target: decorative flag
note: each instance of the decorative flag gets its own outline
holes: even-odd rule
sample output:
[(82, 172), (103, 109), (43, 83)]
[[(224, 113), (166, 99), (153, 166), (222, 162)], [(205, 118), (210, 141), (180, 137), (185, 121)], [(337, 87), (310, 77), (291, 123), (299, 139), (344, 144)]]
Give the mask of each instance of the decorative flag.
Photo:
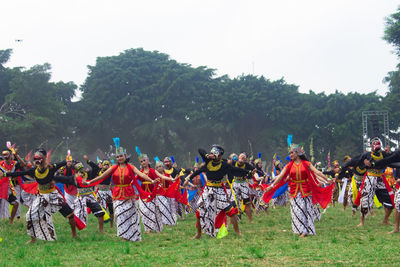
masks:
[(225, 225), (225, 223), (223, 223), (218, 232), (216, 238), (219, 239), (220, 239), (228, 235), (228, 231)]
[(173, 156), (171, 156), (171, 160), (174, 165), (175, 161), (175, 160)]
[(113, 137), (113, 141), (115, 145), (115, 146), (117, 150), (120, 146), (120, 138), (119, 137), (115, 137), (114, 139)]

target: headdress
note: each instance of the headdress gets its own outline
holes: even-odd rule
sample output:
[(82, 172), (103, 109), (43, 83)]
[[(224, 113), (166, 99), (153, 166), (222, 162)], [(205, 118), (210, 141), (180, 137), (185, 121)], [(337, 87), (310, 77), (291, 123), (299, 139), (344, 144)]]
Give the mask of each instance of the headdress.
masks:
[(289, 148), (289, 151), (293, 151), (299, 156), (304, 155), (305, 153), (303, 148), (299, 145), (292, 143)]
[(224, 153), (224, 149), (220, 146), (216, 144), (214, 144), (214, 146), (213, 144), (210, 152), (216, 156), (223, 155)]

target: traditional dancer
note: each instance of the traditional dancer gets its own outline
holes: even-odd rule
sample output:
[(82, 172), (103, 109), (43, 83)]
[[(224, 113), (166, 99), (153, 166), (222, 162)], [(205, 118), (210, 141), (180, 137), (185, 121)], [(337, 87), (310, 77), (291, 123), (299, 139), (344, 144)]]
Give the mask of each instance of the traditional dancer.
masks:
[[(143, 226), (144, 224), (145, 233), (150, 233), (151, 231), (160, 232), (162, 231), (163, 225), (162, 218), (166, 216), (165, 214), (163, 217), (162, 213), (167, 213), (166, 205), (170, 202), (164, 201), (164, 197), (160, 198), (156, 196), (152, 201), (146, 202), (139, 198), (139, 209), (141, 214), (142, 220)], [(175, 180), (166, 176), (154, 169), (150, 167), (149, 159), (146, 154), (140, 154), (139, 158), (142, 169), (140, 171), (145, 174), (153, 180), (159, 178), (163, 180), (171, 182)], [(162, 184), (155, 184), (154, 187), (152, 182), (148, 182), (141, 178), (138, 179), (142, 182), (141, 185), (142, 189), (150, 194), (158, 186), (162, 187)]]
[(75, 180), (64, 177), (55, 177), (55, 173), (60, 167), (65, 166), (66, 162), (64, 161), (53, 165), (48, 164), (46, 158), (47, 152), (43, 149), (38, 149), (34, 155), (34, 162), (36, 166), (26, 171), (18, 172), (4, 173), (0, 171), (0, 176), (16, 177), (28, 175), (34, 178), (38, 185), (39, 193), (26, 214), (27, 228), (28, 235), (32, 236), (29, 243), (34, 243), (37, 238), (48, 241), (52, 241), (56, 240), (56, 234), (51, 215), (58, 211), (65, 217), (69, 219), (72, 233), (72, 237), (76, 237), (76, 231), (73, 211), (69, 205), (65, 201), (63, 197), (55, 187), (55, 182), (75, 184)]
[[(236, 198), (238, 209), (241, 210), (241, 204), (242, 200), (245, 207), (244, 210), (251, 224), (252, 220), (252, 212), (250, 196), (250, 189), (248, 180), (253, 178), (246, 175), (245, 177), (234, 177), (233, 188)], [(247, 162), (247, 157), (246, 153), (241, 153), (237, 161), (234, 166), (238, 168), (241, 168), (245, 170), (249, 173), (256, 169)], [(258, 176), (255, 171), (254, 175)]]
[[(380, 169), (390, 165), (393, 164), (397, 164), (392, 167), (399, 168), (400, 168), (400, 151), (398, 150), (397, 150), (389, 156), (385, 158), (375, 162), (375, 161), (370, 162), (371, 166), (371, 167)], [(396, 187), (397, 191), (396, 191), (394, 199), (395, 211), (395, 223), (394, 230), (388, 233), (397, 233), (399, 232), (400, 220), (400, 175), (398, 174), (397, 173), (396, 182)], [(367, 163), (366, 161), (367, 165), (369, 165), (368, 161)]]
[[(340, 194), (342, 198), (343, 202), (343, 211), (344, 211), (349, 203), (349, 192), (351, 192), (350, 187), (351, 189), (351, 185), (353, 174), (353, 170), (348, 168), (346, 169), (340, 168), (340, 172), (338, 176), (338, 179), (342, 181), (343, 185), (342, 184), (342, 189)], [(343, 164), (351, 160), (351, 156), (346, 155), (343, 160)]]
[(358, 156), (354, 158), (349, 157), (342, 167), (342, 171), (348, 171), (353, 173), (349, 190), (348, 198), (348, 202), (352, 207), (352, 216), (354, 216), (357, 210), (358, 206), (355, 202), (362, 183), (363, 181), (364, 176), (367, 170), (365, 164), (364, 166), (364, 162), (360, 161), (361, 155)]
[[(114, 215), (114, 211), (112, 198), (111, 183), (111, 176), (110, 174), (107, 178), (102, 181), (96, 186), (96, 190), (97, 200), (101, 206), (102, 207), (107, 210), (108, 208), (108, 212), (110, 217), (110, 227), (113, 228)], [(101, 161), (101, 163), (97, 164), (92, 161), (88, 159), (86, 155), (83, 156), (83, 157), (91, 167), (93, 171), (94, 170), (98, 170), (97, 175), (98, 176), (102, 175), (110, 166), (110, 161), (106, 160)]]
[[(60, 175), (65, 176), (74, 176), (76, 171), (74, 167), (74, 164), (73, 159), (70, 153), (70, 150), (68, 150), (66, 158), (66, 165), (59, 169), (57, 173)], [(64, 195), (67, 202), (70, 207), (74, 207), (74, 204), (77, 197), (78, 189), (77, 191), (77, 186), (73, 185), (65, 185), (64, 188)]]
[(262, 169), (262, 163), (261, 158), (259, 158), (255, 160), (256, 175), (253, 175), (253, 183), (254, 181), (253, 187), (255, 191), (256, 197), (256, 213), (257, 213), (263, 210), (267, 213), (268, 213), (268, 204), (264, 203), (262, 199), (263, 192), (261, 189), (261, 184), (266, 183), (264, 184), (268, 184), (268, 180), (267, 176), (263, 170)]
[(199, 200), (198, 203), (199, 208), (196, 214), (196, 221), (197, 233), (194, 238), (201, 238), (202, 228), (206, 234), (215, 237), (226, 218), (226, 214), (230, 217), (236, 234), (240, 235), (240, 232), (237, 219), (238, 210), (233, 206), (234, 200), (233, 196), (229, 194), (223, 183), (224, 175), (242, 177), (248, 175), (249, 172), (241, 168), (237, 168), (230, 165), (225, 160), (221, 159), (225, 149), (218, 145), (213, 145), (210, 154), (207, 154), (205, 150), (199, 148), (199, 153), (205, 163), (205, 165), (195, 172), (191, 174), (189, 178), (185, 182), (185, 186), (196, 176), (205, 171), (207, 178), (207, 183)]
[(357, 165), (365, 164), (365, 166), (371, 166), (368, 168), (360, 189), (357, 196), (357, 202), (360, 201), (361, 221), (358, 226), (363, 226), (366, 217), (368, 213), (372, 211), (374, 201), (373, 201), (375, 194), (379, 201), (383, 204), (385, 211), (385, 215), (382, 224), (389, 224), (388, 219), (393, 209), (393, 205), (389, 193), (392, 191), (386, 180), (383, 174), (383, 168), (380, 168), (372, 166), (371, 165), (371, 161), (378, 161), (387, 157), (387, 154), (381, 150), (381, 140), (376, 137), (371, 140), (370, 144), (371, 148), (371, 152), (367, 152), (363, 154), (357, 159), (360, 162)]
[[(304, 237), (308, 235), (315, 235), (315, 231), (312, 202), (319, 202), (324, 209), (329, 204), (332, 194), (332, 190), (334, 185), (324, 188), (319, 189), (319, 180), (327, 184), (329, 179), (314, 167), (306, 158), (303, 148), (298, 145), (292, 144), (291, 143), (289, 155), (291, 160), (284, 168), (274, 181), (271, 186), (267, 187), (266, 191), (271, 197), (278, 187), (283, 185), (289, 180), (291, 214), (292, 222), (292, 229), (294, 233)], [(318, 194), (319, 190), (324, 190), (323, 194)], [(317, 199), (317, 196), (322, 196), (322, 199)]]
[[(16, 181), (16, 177), (10, 180), (6, 176), (2, 182), (2, 187), (5, 187), (7, 193), (4, 197), (11, 206), (12, 204), (12, 209), (11, 214), (9, 220), (9, 224), (13, 224), (14, 219), (19, 209), (19, 205), (20, 201), (19, 201), (21, 194), (21, 189)], [(22, 164), (18, 161), (14, 161), (14, 156), (12, 152), (9, 148), (5, 148), (7, 149), (3, 149), (2, 154), (3, 160), (0, 161), (0, 170), (4, 173), (17, 171), (21, 170)], [(3, 206), (6, 212), (8, 209), (8, 205)]]
[(117, 235), (127, 241), (141, 241), (141, 232), (139, 220), (139, 214), (136, 206), (135, 199), (138, 198), (133, 187), (134, 184), (139, 193), (142, 191), (136, 180), (135, 174), (152, 183), (158, 182), (157, 180), (153, 180), (143, 173), (138, 170), (135, 166), (128, 163), (127, 158), (126, 150), (121, 147), (117, 147), (116, 154), (117, 165), (112, 166), (99, 176), (87, 182), (88, 185), (104, 179), (111, 175), (112, 175), (112, 180), (115, 185), (113, 191), (113, 198), (114, 210), (116, 218), (117, 228)]
[[(174, 179), (177, 179), (179, 176), (179, 171), (172, 165), (174, 165), (172, 161), (171, 157), (165, 157), (163, 161), (164, 165), (164, 167), (165, 175)], [(174, 224), (176, 224), (178, 216), (178, 203), (176, 199), (171, 198), (169, 201), (170, 201), (171, 208)], [(169, 181), (167, 184), (170, 185)]]
[[(177, 212), (172, 210), (175, 209), (175, 199), (166, 197), (161, 195), (159, 195), (155, 198), (159, 198), (160, 204), (161, 209), (160, 209), (162, 221), (163, 225), (175, 225), (177, 220), (176, 213)], [(169, 174), (165, 173), (164, 166), (163, 162), (157, 160), (156, 165), (156, 169), (159, 173), (164, 175), (170, 178)], [(170, 181), (162, 179), (161, 181), (163, 189), (166, 190), (171, 185)]]
[[(103, 229), (105, 212), (102, 208), (97, 199), (93, 187), (90, 187), (83, 183), (85, 181), (89, 181), (96, 177), (98, 172), (96, 168), (90, 170), (86, 172), (82, 164), (83, 163), (78, 162), (74, 167), (77, 172), (77, 178), (76, 176), (77, 186), (77, 197), (74, 204), (74, 214), (83, 222), (86, 227), (88, 214), (87, 208), (89, 208), (94, 215), (98, 219), (99, 229), (99, 233), (104, 233)], [(99, 167), (96, 165), (97, 168)]]

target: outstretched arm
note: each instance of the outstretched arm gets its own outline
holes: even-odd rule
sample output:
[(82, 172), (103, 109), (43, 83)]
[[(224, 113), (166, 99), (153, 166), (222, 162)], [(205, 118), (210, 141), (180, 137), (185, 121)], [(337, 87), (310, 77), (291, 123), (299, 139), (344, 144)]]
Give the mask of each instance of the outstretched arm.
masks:
[(155, 171), (156, 175), (160, 178), (164, 180), (173, 181), (174, 181), (176, 180), (170, 177), (168, 177), (160, 173), (156, 170)]
[(145, 174), (139, 171), (135, 166), (131, 165), (135, 174), (139, 176), (147, 181), (151, 183), (153, 183), (157, 182), (158, 179), (154, 180), (153, 180)]
[[(312, 164), (309, 164), (310, 171), (312, 171), (316, 176), (318, 181), (321, 181), (325, 183), (329, 183), (329, 180), (330, 181), (334, 181), (335, 180), (331, 180), (327, 177), (320, 171), (315, 168)], [(331, 184), (333, 182), (330, 182)]]
[(113, 170), (113, 168), (108, 168), (106, 171), (99, 176), (98, 176), (93, 179), (92, 180), (83, 182), (85, 184), (90, 185), (90, 184), (100, 180), (104, 179), (110, 175), (111, 175), (111, 174)]

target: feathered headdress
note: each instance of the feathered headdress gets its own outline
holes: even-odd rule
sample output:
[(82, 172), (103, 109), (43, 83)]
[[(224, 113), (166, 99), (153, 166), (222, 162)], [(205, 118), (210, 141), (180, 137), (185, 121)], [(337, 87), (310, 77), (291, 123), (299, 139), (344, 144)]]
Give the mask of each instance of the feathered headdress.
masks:
[(289, 151), (293, 151), (297, 153), (298, 156), (304, 155), (305, 153), (305, 152), (302, 146), (292, 143), (289, 148)]

